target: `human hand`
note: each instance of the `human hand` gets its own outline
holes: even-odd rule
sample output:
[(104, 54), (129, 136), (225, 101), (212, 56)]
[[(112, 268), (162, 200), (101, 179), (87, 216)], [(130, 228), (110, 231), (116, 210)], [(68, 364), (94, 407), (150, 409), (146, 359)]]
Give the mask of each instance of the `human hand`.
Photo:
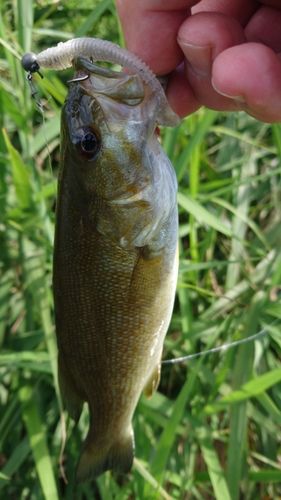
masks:
[(171, 73), (167, 90), (167, 96), (173, 110), (181, 117), (187, 116), (203, 105), (212, 109), (233, 111), (242, 109), (252, 116), (262, 121), (273, 123), (281, 120), (281, 0), (275, 0), (192, 0), (116, 0), (127, 48), (141, 58), (158, 76)]

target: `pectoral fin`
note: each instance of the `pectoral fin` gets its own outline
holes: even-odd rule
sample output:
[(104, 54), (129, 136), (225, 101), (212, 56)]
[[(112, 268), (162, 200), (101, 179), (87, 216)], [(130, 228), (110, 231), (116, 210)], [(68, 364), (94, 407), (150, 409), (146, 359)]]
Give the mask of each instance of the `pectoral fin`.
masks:
[(147, 398), (150, 398), (154, 393), (159, 385), (161, 372), (161, 364), (162, 363), (158, 362), (155, 367), (144, 388), (144, 393)]

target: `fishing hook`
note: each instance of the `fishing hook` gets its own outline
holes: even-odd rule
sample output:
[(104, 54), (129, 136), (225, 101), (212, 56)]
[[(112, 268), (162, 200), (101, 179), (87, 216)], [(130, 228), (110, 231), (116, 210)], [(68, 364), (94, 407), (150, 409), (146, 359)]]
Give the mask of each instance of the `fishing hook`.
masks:
[(78, 77), (67, 81), (67, 83), (77, 82), (84, 81), (90, 78), (90, 76), (91, 75), (87, 74), (86, 75), (82, 77)]

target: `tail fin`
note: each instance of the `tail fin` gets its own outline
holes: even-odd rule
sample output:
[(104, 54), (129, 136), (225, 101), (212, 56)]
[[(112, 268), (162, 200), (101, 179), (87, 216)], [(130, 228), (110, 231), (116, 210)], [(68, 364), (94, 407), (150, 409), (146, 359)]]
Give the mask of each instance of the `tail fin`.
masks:
[(118, 473), (125, 473), (129, 472), (132, 466), (134, 455), (134, 436), (132, 428), (131, 428), (126, 438), (118, 441), (116, 440), (112, 445), (104, 444), (99, 438), (99, 441), (92, 442), (88, 436), (85, 441), (82, 450), (79, 460), (76, 472), (76, 478), (78, 485), (88, 481), (93, 480), (103, 473), (108, 470)]

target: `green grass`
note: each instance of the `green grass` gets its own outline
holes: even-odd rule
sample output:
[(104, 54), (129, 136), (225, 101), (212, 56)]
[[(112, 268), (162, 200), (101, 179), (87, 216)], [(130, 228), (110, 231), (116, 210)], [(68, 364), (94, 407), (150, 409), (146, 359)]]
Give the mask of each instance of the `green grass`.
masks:
[[(163, 499), (274, 500), (281, 497), (281, 356), (281, 321), (281, 304), (280, 286), (281, 274), (281, 125), (263, 124), (243, 114), (220, 113), (203, 109), (182, 121), (179, 128), (162, 130), (162, 143), (174, 165), (179, 180), (180, 260), (178, 285), (173, 317), (165, 343), (164, 358), (169, 359), (199, 352), (248, 337), (265, 328), (267, 333), (254, 341), (174, 365), (163, 365), (160, 389), (149, 401), (142, 396), (134, 417), (136, 457), (131, 474), (120, 478), (107, 472), (94, 483), (79, 487), (74, 484), (74, 473), (82, 441), (89, 424), (86, 408), (77, 427), (63, 412), (57, 384), (56, 353), (52, 291), (52, 253), (56, 188), (59, 158), (59, 113), (67, 91), (66, 81), (72, 72), (45, 72), (45, 78), (36, 82), (45, 110), (45, 129), (40, 111), (31, 97), (19, 59), (28, 50), (38, 51), (74, 36), (97, 36), (123, 44), (113, 0), (82, 1), (76, 9), (74, 0), (59, 4), (19, 0), (3, 4), (0, 15), (0, 404), (0, 497), (4, 500), (102, 500)], [(68, 482), (64, 483), (59, 465), (62, 443), (67, 438), (62, 460)]]

